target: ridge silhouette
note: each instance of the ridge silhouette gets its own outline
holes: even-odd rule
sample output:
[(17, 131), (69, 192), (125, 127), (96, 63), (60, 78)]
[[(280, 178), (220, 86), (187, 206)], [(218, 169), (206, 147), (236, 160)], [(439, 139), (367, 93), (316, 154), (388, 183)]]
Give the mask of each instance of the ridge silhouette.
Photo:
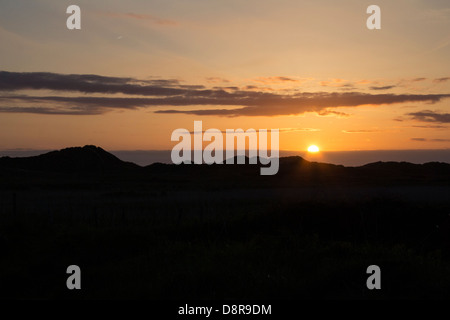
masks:
[(205, 179), (207, 175), (217, 178), (225, 179), (243, 175), (253, 177), (258, 180), (265, 179), (280, 179), (285, 181), (306, 180), (345, 182), (357, 181), (374, 182), (391, 182), (406, 181), (411, 179), (426, 182), (450, 182), (450, 163), (432, 162), (421, 164), (415, 164), (407, 162), (376, 162), (357, 167), (353, 167), (308, 161), (299, 156), (280, 157), (279, 173), (273, 177), (259, 178), (259, 168), (262, 164), (249, 165), (249, 158), (245, 156), (245, 165), (237, 163), (238, 156), (234, 156), (234, 165), (215, 164), (211, 165), (180, 165), (156, 163), (143, 167), (133, 163), (123, 161), (98, 146), (87, 145), (83, 147), (72, 147), (46, 153), (38, 156), (13, 158), (9, 157), (0, 157), (0, 167), (2, 171), (15, 170), (54, 173), (106, 173), (110, 172), (118, 174), (122, 173), (151, 174), (155, 175), (176, 174), (183, 176), (191, 176), (200, 179)]
[[(180, 165), (156, 163), (145, 167), (123, 161), (98, 146), (68, 148), (32, 157), (20, 158), (0, 157), (0, 247), (3, 261), (0, 265), (1, 298), (73, 298), (73, 292), (64, 288), (65, 272), (68, 265), (79, 262), (91, 288), (74, 297), (101, 298), (207, 299), (274, 298), (408, 298), (434, 297), (449, 299), (450, 277), (442, 277), (450, 268), (450, 202), (448, 196), (450, 185), (450, 164), (433, 162), (420, 165), (404, 162), (374, 162), (357, 168), (309, 161), (297, 156), (280, 158), (279, 171), (275, 176), (260, 176), (260, 165)], [(379, 262), (386, 271), (384, 278), (390, 289), (361, 296), (366, 280), (364, 273), (368, 265)], [(342, 290), (342, 283), (351, 284)]]
[(37, 156), (17, 158), (5, 157), (0, 158), (0, 167), (26, 170), (30, 170), (54, 172), (91, 172), (117, 170), (127, 170), (139, 167), (132, 163), (122, 161), (110, 153), (99, 147), (91, 145), (87, 145), (83, 147), (74, 147), (62, 149), (63, 150), (53, 151)]

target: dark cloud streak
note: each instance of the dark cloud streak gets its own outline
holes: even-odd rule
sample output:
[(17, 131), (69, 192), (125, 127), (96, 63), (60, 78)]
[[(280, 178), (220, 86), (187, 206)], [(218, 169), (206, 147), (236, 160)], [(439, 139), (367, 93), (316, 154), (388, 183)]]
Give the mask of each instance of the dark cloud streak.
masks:
[(101, 115), (106, 111), (101, 108), (88, 108), (72, 107), (65, 109), (61, 108), (37, 107), (14, 107), (0, 106), (0, 113), (26, 113), (31, 114), (54, 115)]
[[(156, 113), (174, 114), (178, 113), (187, 114), (234, 117), (241, 116), (273, 116), (301, 114), (307, 112), (315, 112), (320, 115), (330, 115), (345, 116), (345, 114), (329, 109), (341, 107), (356, 107), (364, 105), (378, 105), (411, 102), (427, 102), (434, 103), (450, 96), (449, 94), (373, 94), (357, 92), (325, 92), (286, 94), (268, 92), (239, 90), (235, 87), (216, 87), (208, 90), (202, 86), (181, 86), (178, 80), (140, 80), (133, 78), (108, 77), (96, 75), (67, 75), (51, 73), (23, 73), (0, 71), (0, 101), (0, 112), (24, 112), (48, 114), (77, 114), (81, 115), (105, 113), (111, 110), (120, 109), (132, 109), (154, 107), (171, 107), (170, 110), (155, 110)], [(11, 92), (30, 89), (37, 90), (44, 90), (63, 93), (70, 92), (88, 94), (85, 96), (44, 96), (18, 95)], [(215, 108), (191, 110), (180, 109), (176, 107), (191, 107), (194, 106), (206, 106)], [(96, 93), (108, 96), (92, 96)], [(112, 96), (112, 94), (121, 94), (126, 96)], [(235, 108), (223, 108), (227, 106)]]
[(40, 90), (44, 89), (48, 90), (80, 92), (85, 93), (104, 93), (111, 94), (118, 93), (149, 96), (174, 95), (186, 94), (187, 89), (170, 87), (178, 84), (177, 80), (138, 80), (131, 78), (108, 77), (96, 75), (79, 75), (75, 74), (65, 75), (61, 74), (38, 72), (34, 73), (23, 73), (0, 71), (0, 91), (11, 91), (32, 89), (36, 90)]
[(395, 85), (391, 85), (389, 86), (373, 86), (369, 88), (372, 90), (388, 90), (396, 87)]
[(450, 77), (444, 77), (442, 78), (438, 78), (433, 80), (433, 82), (437, 83), (441, 83), (446, 82), (450, 80)]
[(434, 139), (418, 138), (411, 138), (412, 141), (421, 142), (450, 142), (450, 139), (440, 139), (438, 138)]
[(424, 110), (422, 111), (410, 113), (406, 114), (409, 116), (414, 120), (425, 122), (447, 123), (450, 123), (450, 113), (440, 113), (433, 111), (428, 110)]

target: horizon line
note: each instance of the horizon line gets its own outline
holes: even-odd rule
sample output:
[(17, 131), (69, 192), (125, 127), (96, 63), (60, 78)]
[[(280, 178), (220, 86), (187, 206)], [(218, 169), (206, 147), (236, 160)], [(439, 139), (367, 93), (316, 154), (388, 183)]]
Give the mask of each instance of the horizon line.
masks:
[[(18, 148), (4, 149), (0, 149), (0, 152), (17, 152), (24, 151), (22, 152), (33, 151), (56, 151), (65, 149), (70, 148), (74, 148), (88, 146), (93, 146), (98, 147), (107, 151), (114, 152), (119, 152), (156, 151), (154, 152), (172, 151), (172, 149), (111, 149), (102, 147), (98, 145), (87, 144), (81, 145), (71, 146), (59, 148)], [(372, 152), (383, 151), (450, 151), (450, 148), (436, 148), (432, 149), (363, 149), (341, 150), (321, 150), (317, 153), (340, 152), (363, 152), (368, 151)], [(279, 151), (288, 152), (309, 152), (306, 150), (299, 150), (279, 149)], [(257, 151), (261, 149), (233, 149), (233, 150)], [(202, 151), (205, 149), (193, 149), (190, 151)], [(226, 149), (216, 150), (219, 151), (226, 151)], [(269, 151), (272, 149), (266, 149)]]

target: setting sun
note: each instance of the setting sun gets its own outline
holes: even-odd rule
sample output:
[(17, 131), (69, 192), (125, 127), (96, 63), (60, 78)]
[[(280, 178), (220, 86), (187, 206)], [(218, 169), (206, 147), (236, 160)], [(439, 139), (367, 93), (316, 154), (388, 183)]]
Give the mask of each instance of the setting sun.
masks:
[(312, 153), (316, 153), (319, 152), (319, 147), (315, 145), (312, 145), (308, 147), (308, 152)]

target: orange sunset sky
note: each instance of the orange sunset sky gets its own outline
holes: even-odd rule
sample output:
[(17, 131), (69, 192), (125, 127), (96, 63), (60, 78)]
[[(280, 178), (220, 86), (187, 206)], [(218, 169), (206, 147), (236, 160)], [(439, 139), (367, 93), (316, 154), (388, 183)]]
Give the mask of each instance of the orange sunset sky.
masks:
[[(91, 144), (111, 150), (170, 149), (176, 144), (170, 140), (172, 131), (178, 128), (193, 130), (194, 120), (203, 120), (203, 128), (280, 129), (280, 150), (305, 150), (312, 143), (327, 151), (410, 149), (448, 149), (450, 145), (450, 2), (441, 0), (358, 1), (222, 0), (94, 1), (2, 0), (0, 6), (0, 150), (20, 148), (37, 149), (52, 149)], [(81, 30), (68, 30), (66, 9), (71, 3), (81, 7)], [(381, 7), (381, 30), (368, 30), (366, 9), (371, 3)]]

